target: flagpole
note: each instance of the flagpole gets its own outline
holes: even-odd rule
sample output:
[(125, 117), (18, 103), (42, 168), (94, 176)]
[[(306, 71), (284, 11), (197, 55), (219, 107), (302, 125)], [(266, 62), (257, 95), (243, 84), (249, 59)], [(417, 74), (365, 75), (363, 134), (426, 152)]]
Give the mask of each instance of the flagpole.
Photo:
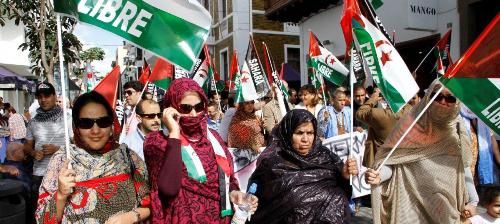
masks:
[[(351, 129), (350, 134), (350, 145), (349, 152), (349, 157), (350, 159), (352, 155), (351, 153), (353, 149), (353, 141), (354, 123), (354, 113), (353, 115), (354, 109), (354, 99), (353, 101), (354, 94), (354, 90), (353, 92), (354, 86), (354, 81), (353, 76), (355, 75), (351, 73), (350, 78), (350, 88), (351, 100), (350, 104), (351, 108), (350, 125)], [(353, 181), (353, 176), (351, 173), (349, 178), (350, 184), (351, 186)], [(355, 165), (358, 166), (358, 164)]]
[(415, 119), (409, 127), (403, 134), (399, 140), (398, 140), (389, 153), (384, 159), (377, 169), (377, 172), (379, 172), (389, 158), (393, 153), (397, 147), (401, 144), (402, 141), (412, 129), (421, 117), (426, 111), (434, 101), (444, 88), (444, 86), (440, 86), (442, 87), (436, 92), (429, 102)]
[(219, 112), (222, 112), (221, 101), (222, 100), (221, 95), (219, 95), (217, 88), (217, 86), (214, 78), (212, 74), (212, 81), (214, 82), (212, 82), (214, 86), (216, 94), (217, 95), (219, 96), (219, 100), (218, 104), (219, 108)]
[(425, 60), (427, 58), (437, 45), (434, 45), (433, 48), (432, 47), (423, 59), (419, 64), (414, 70), (412, 73), (413, 75), (414, 73), (416, 77), (416, 72), (423, 63)]
[[(57, 36), (58, 40), (59, 68), (61, 82), (62, 94), (63, 115), (64, 125), (65, 140), (66, 156), (66, 160), (69, 161), (70, 159), (70, 152), (69, 154), (70, 146), (70, 141), (68, 132), (69, 128), (67, 117), (67, 105), (68, 103), (66, 99), (66, 86), (65, 81), (64, 64), (63, 66), (64, 61), (62, 45), (62, 31), (60, 19), (61, 19), (59, 14), (58, 13), (56, 17), (57, 25)], [(68, 168), (71, 169), (71, 165), (72, 164), (68, 163)]]

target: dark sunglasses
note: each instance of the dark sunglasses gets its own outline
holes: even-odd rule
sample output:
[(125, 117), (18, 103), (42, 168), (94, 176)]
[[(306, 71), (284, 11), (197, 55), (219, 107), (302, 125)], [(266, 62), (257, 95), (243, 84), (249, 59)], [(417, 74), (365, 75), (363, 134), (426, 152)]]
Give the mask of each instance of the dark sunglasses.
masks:
[(199, 103), (195, 105), (184, 104), (180, 104), (179, 106), (179, 110), (178, 111), (183, 114), (187, 114), (191, 112), (193, 109), (198, 113), (203, 111), (205, 107), (204, 103), (202, 102)]
[[(435, 99), (434, 101), (442, 101), (444, 98), (445, 102), (450, 103), (456, 103), (457, 100), (456, 97), (455, 97), (451, 95), (444, 95), (440, 93)], [(431, 95), (432, 98), (436, 93), (434, 91)]]
[(160, 118), (161, 120), (162, 114), (163, 113), (154, 113), (150, 114), (139, 114), (141, 117), (149, 119), (154, 119), (156, 117)]
[(133, 95), (131, 94), (135, 93), (135, 91), (129, 90), (125, 91), (124, 90), (125, 95)]
[(99, 128), (105, 128), (110, 127), (113, 123), (113, 118), (106, 116), (107, 117), (95, 118), (79, 118), (76, 123), (76, 126), (81, 129), (89, 129), (93, 127), (95, 123), (97, 124)]

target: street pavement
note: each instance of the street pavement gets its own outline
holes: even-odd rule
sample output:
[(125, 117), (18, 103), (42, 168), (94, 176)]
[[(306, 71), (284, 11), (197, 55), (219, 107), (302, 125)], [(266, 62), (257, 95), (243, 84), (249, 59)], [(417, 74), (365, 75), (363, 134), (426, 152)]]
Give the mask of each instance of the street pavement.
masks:
[[(367, 207), (360, 207), (360, 211), (354, 216), (351, 219), (351, 223), (354, 224), (372, 224), (373, 222), (372, 217), (372, 213), (371, 208)], [(486, 209), (482, 207), (478, 206), (476, 209), (476, 213), (478, 214), (487, 212), (486, 211)]]
[(372, 213), (371, 208), (362, 206), (361, 208), (360, 206), (360, 211), (355, 214), (355, 215), (351, 217), (351, 223), (354, 224), (371, 224), (373, 223), (372, 218)]

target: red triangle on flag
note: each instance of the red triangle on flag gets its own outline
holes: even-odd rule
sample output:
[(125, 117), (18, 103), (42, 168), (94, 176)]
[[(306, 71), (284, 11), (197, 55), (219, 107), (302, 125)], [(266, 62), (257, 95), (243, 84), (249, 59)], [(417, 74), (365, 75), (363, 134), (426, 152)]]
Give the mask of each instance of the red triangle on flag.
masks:
[[(93, 90), (97, 92), (103, 96), (108, 102), (115, 111), (116, 106), (117, 94), (118, 87), (120, 75), (120, 67), (117, 65), (109, 72)], [(119, 122), (116, 115), (115, 117), (114, 115), (114, 123), (113, 121), (114, 128), (113, 130), (115, 135), (119, 135), (121, 131), (120, 123)]]
[(149, 65), (144, 59), (144, 64), (142, 68), (141, 76), (140, 76), (138, 81), (140, 81), (144, 86), (146, 83), (149, 79), (151, 74), (151, 70)]
[(153, 71), (152, 71), (150, 76), (149, 81), (152, 82), (159, 80), (163, 80), (164, 79), (169, 78), (173, 79), (173, 65), (161, 58), (158, 58), (154, 67)]
[(480, 35), (473, 43), (459, 60), (455, 63), (451, 69), (448, 69), (445, 75), (446, 78), (458, 77), (479, 78), (500, 78), (500, 66), (497, 65), (500, 60), (500, 51), (498, 47), (498, 40), (500, 40), (500, 14), (497, 14), (495, 17), (483, 31)]
[(357, 0), (344, 0), (344, 4), (343, 13), (340, 24), (342, 29), (346, 45), (346, 52), (348, 52), (353, 41), (352, 32), (352, 20), (354, 16), (362, 14), (361, 13)]
[(104, 96), (110, 105), (115, 109), (116, 105), (117, 94), (118, 84), (120, 76), (120, 69), (118, 65), (117, 65), (108, 73), (94, 89), (97, 92)]
[(321, 55), (321, 51), (319, 47), (321, 44), (319, 40), (314, 34), (311, 30), (310, 32), (309, 45), (309, 56), (311, 57)]

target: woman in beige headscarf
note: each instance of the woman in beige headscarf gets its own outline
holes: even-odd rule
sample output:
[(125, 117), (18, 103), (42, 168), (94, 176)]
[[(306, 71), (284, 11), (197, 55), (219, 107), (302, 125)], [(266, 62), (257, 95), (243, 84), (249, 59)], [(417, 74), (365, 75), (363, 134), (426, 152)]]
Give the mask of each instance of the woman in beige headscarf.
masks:
[[(428, 109), (394, 152), (379, 172), (369, 169), (365, 175), (367, 183), (372, 184), (372, 204), (374, 223), (461, 223), (461, 214), (465, 214), (465, 207), (467, 200), (467, 195), (465, 183), (464, 164), (470, 163), (470, 154), (465, 153), (469, 143), (462, 124), (458, 118), (459, 107), (457, 99), (445, 88), (436, 98)], [(441, 87), (440, 83), (436, 80), (431, 85), (422, 101), (406, 116), (401, 119), (386, 140), (382, 150), (377, 152), (375, 159), (375, 164), (377, 168), (382, 161), (407, 129)]]

